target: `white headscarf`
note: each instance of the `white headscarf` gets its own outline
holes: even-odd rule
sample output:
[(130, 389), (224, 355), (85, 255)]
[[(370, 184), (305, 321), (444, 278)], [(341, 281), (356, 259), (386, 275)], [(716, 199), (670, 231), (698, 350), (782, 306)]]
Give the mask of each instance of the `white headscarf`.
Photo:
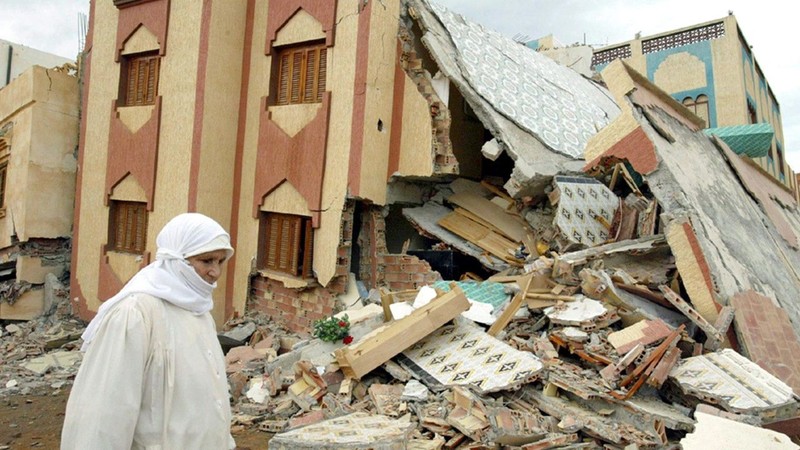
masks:
[(197, 315), (203, 314), (213, 309), (213, 300), (211, 294), (216, 285), (207, 283), (186, 260), (187, 257), (217, 250), (227, 250), (227, 259), (233, 255), (229, 234), (213, 219), (198, 213), (184, 213), (175, 217), (164, 226), (156, 238), (157, 249), (156, 260), (141, 270), (115, 295), (101, 305), (95, 318), (90, 322), (82, 336), (84, 340), (81, 350), (85, 351), (97, 332), (101, 323), (111, 309), (122, 300), (135, 293), (144, 293), (160, 298)]

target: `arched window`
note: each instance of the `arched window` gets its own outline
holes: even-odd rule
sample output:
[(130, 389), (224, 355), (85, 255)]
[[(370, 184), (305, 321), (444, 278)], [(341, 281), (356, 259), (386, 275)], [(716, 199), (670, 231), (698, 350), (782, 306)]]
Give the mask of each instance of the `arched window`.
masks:
[(685, 106), (696, 115), (705, 121), (706, 127), (710, 126), (709, 119), (709, 101), (708, 96), (701, 94), (695, 98), (689, 97), (685, 97), (682, 102), (684, 106)]

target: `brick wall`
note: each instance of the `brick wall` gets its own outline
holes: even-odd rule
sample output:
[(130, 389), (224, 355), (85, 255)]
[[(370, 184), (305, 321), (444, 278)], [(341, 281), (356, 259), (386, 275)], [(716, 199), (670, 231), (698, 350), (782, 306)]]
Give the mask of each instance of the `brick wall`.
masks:
[(433, 270), (427, 262), (411, 255), (395, 254), (390, 254), (387, 248), (385, 236), (386, 228), (382, 208), (374, 207), (364, 214), (359, 239), (361, 249), (360, 274), (360, 279), (370, 288), (382, 286), (392, 290), (399, 290), (416, 289), (441, 279), (441, 275)]
[(309, 332), (314, 321), (331, 315), (334, 311), (336, 294), (325, 288), (319, 287), (308, 289), (292, 289), (284, 287), (280, 281), (274, 280), (261, 276), (255, 276), (251, 282), (251, 299), (247, 309), (263, 312), (272, 319), (281, 323), (287, 328), (296, 332)]
[(426, 261), (422, 260), (415, 256), (394, 254), (383, 254), (378, 256), (378, 264), (381, 269), (382, 280), (382, 284), (392, 290), (400, 290), (417, 289), (442, 279), (441, 275), (437, 272), (432, 270), (431, 266)]

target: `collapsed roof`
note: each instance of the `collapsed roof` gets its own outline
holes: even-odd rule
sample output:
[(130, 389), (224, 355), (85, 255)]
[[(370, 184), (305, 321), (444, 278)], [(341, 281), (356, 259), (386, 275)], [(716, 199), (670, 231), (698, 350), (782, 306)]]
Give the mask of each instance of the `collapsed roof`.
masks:
[[(440, 69), (457, 88), (494, 138), (495, 143), (514, 160), (514, 171), (504, 187), (514, 197), (540, 192), (555, 174), (577, 170), (587, 142), (620, 113), (619, 109), (606, 89), (573, 71), (498, 33), (466, 20), (461, 16), (427, 0), (410, 0), (409, 13), (417, 19), (423, 32), (421, 39)], [(497, 154), (484, 153), (484, 157), (496, 158)]]

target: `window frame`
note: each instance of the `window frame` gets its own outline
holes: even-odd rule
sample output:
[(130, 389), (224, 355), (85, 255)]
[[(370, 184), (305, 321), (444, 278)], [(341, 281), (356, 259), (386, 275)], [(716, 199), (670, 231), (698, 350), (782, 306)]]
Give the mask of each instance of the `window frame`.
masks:
[(275, 98), (274, 105), (287, 105), (321, 103), (327, 84), (327, 48), (323, 40), (314, 42), (277, 48), (275, 59), (275, 81), (274, 86)]
[(688, 96), (683, 99), (682, 104), (691, 111), (698, 117), (704, 120), (706, 127), (710, 127), (710, 98), (705, 94), (700, 94), (695, 97)]
[(260, 217), (259, 248), (259, 269), (277, 272), (304, 279), (310, 279), (313, 275), (312, 269), (313, 255), (313, 234), (312, 221), (310, 217), (270, 212), (262, 212)]
[[(111, 200), (109, 215), (108, 242), (108, 249), (117, 252), (141, 255), (145, 253), (146, 249), (148, 218), (147, 204), (144, 202)], [(124, 228), (121, 228), (123, 220), (125, 224)], [(132, 211), (133, 215), (129, 215)]]
[[(160, 78), (160, 67), (161, 57), (157, 51), (129, 54), (122, 56), (119, 96), (121, 100), (120, 106), (145, 106), (154, 105), (158, 96), (158, 86)], [(142, 81), (141, 75), (144, 75), (144, 81)], [(140, 70), (144, 65), (144, 71)]]
[(6, 202), (6, 188), (8, 173), (8, 158), (4, 157), (0, 159), (0, 217), (5, 216)]

